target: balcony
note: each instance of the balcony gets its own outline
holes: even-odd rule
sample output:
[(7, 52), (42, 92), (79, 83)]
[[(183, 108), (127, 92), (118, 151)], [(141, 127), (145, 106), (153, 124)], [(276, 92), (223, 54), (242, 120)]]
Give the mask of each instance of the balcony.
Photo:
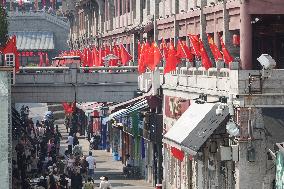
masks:
[[(164, 75), (161, 72), (158, 76), (152, 73), (145, 73), (139, 76), (138, 82), (140, 90), (145, 92), (158, 83), (163, 87), (164, 91), (171, 91), (183, 94), (187, 93), (191, 98), (195, 98), (201, 94), (206, 94), (208, 97), (217, 98), (224, 96), (228, 97), (232, 93), (239, 106), (247, 107), (251, 106), (258, 107), (284, 107), (284, 70), (280, 69), (275, 69), (270, 71), (254, 70), (232, 70), (225, 68), (218, 70), (215, 68), (211, 68), (207, 70), (201, 67), (198, 69), (194, 67), (189, 68), (183, 67), (171, 73)], [(155, 90), (159, 87), (155, 86)]]

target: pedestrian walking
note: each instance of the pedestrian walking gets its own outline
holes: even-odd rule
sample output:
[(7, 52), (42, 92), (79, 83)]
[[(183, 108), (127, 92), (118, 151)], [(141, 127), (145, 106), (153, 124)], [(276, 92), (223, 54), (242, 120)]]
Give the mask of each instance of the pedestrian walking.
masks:
[(94, 157), (93, 158), (92, 153), (90, 150), (89, 155), (86, 159), (86, 160), (88, 163), (88, 177), (90, 177), (94, 179), (94, 168), (96, 168), (96, 161)]
[(71, 132), (70, 132), (66, 143), (68, 143), (68, 150), (70, 155), (72, 152), (72, 148), (74, 140), (74, 137), (73, 137)]
[(82, 189), (83, 186), (82, 181), (82, 176), (80, 175), (80, 171), (78, 170), (77, 169), (73, 175), (72, 173), (71, 180), (71, 189)]

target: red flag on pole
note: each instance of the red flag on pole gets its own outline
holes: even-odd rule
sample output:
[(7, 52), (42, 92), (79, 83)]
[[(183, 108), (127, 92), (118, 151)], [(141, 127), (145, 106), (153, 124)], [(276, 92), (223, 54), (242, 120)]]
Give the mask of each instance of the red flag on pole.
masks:
[(138, 49), (141, 49), (139, 50), (138, 51), (138, 70), (139, 74), (145, 73), (146, 72), (146, 68), (144, 58), (145, 48), (145, 44), (143, 44), (141, 45), (139, 41), (138, 45)]
[(151, 69), (150, 70), (154, 71), (156, 67), (160, 62), (162, 58), (162, 56), (159, 48), (156, 43), (157, 42), (153, 42), (151, 49), (150, 59), (151, 57), (152, 59), (151, 64), (147, 66)]
[(200, 57), (201, 55), (200, 50), (199, 37), (197, 35), (193, 35), (189, 34), (189, 38), (192, 46), (192, 50), (194, 50), (192, 52), (195, 56)]
[(205, 49), (202, 41), (201, 40), (199, 41), (200, 49), (201, 59), (203, 67), (205, 67), (206, 70), (212, 67), (212, 62), (211, 62)]
[(99, 52), (96, 47), (94, 47), (92, 52), (93, 56), (93, 65), (96, 66), (100, 66), (99, 56)]
[(101, 48), (100, 47), (99, 54), (98, 66), (103, 66), (104, 64), (103, 59), (101, 58), (105, 57), (105, 50)]
[(110, 62), (110, 66), (118, 66), (118, 63), (120, 59), (120, 54), (121, 54), (119, 46), (115, 45), (114, 46), (112, 50), (112, 53), (119, 58), (116, 60), (111, 60)]
[(163, 56), (166, 60), (168, 53), (168, 47), (164, 39), (162, 39), (162, 44), (161, 42), (160, 48), (163, 54)]
[(170, 45), (166, 61), (166, 64), (164, 70), (164, 74), (169, 73), (171, 71), (177, 70), (176, 69), (176, 67), (179, 62), (178, 58), (176, 56), (176, 51), (172, 42), (171, 41)]
[(48, 66), (49, 64), (49, 60), (47, 52), (45, 55), (46, 55), (45, 66)]
[(126, 65), (126, 63), (128, 63), (131, 59), (132, 61), (132, 56), (128, 53), (123, 44), (120, 45), (121, 53), (121, 61), (122, 65)]
[(180, 39), (178, 42), (177, 51), (177, 55), (175, 55), (179, 58), (185, 58), (190, 60), (188, 61), (193, 61), (193, 56), (190, 50), (186, 45), (187, 44), (183, 43)]
[(91, 49), (87, 48), (87, 56), (88, 54), (87, 59), (87, 65), (88, 67), (92, 67), (93, 65), (93, 57)]
[(41, 52), (39, 55), (39, 67), (42, 67), (44, 63), (43, 58), (43, 54)]
[(143, 66), (144, 64), (146, 70), (147, 66), (148, 68), (151, 63), (150, 57), (151, 57), (150, 55), (151, 51), (151, 47), (149, 43), (147, 41), (145, 44), (144, 42), (143, 52), (142, 57), (143, 55)]
[(63, 102), (62, 105), (64, 109), (65, 113), (66, 114), (70, 114), (74, 112), (76, 107), (76, 103), (74, 101), (72, 104), (66, 103), (68, 102)]
[(211, 50), (215, 60), (216, 61), (220, 60), (218, 59), (223, 59), (223, 57), (220, 51), (214, 42), (212, 37), (208, 34), (207, 33), (208, 42)]
[(234, 59), (233, 58), (230, 54), (225, 45), (223, 41), (223, 39), (220, 35), (220, 40), (222, 48), (224, 62), (229, 65), (229, 63), (233, 62)]

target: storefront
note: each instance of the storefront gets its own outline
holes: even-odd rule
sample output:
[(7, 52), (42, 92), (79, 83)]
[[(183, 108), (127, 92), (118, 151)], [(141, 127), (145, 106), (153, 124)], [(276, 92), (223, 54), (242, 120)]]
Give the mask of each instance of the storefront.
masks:
[(124, 165), (130, 164), (137, 169), (136, 176), (143, 178), (148, 182), (154, 185), (162, 182), (162, 172), (163, 174), (162, 165), (162, 143), (163, 117), (161, 113), (162, 105), (160, 98), (156, 96), (146, 95), (142, 97), (137, 97), (139, 100), (132, 99), (129, 104), (122, 103), (121, 109), (109, 115), (109, 121), (112, 125), (111, 144), (112, 151), (119, 154), (121, 160)]
[[(230, 185), (232, 186), (233, 173), (232, 160), (224, 161), (223, 162), (220, 156), (220, 150), (229, 146), (229, 138), (226, 132), (226, 124), (229, 118), (228, 108), (225, 108), (223, 114), (218, 116), (216, 114), (216, 110), (220, 104), (208, 103), (202, 103), (188, 102), (190, 105), (187, 109), (176, 121), (168, 118), (164, 120), (167, 128), (169, 128), (163, 138), (164, 146), (164, 161), (165, 175), (164, 179), (166, 188), (174, 187), (179, 189), (198, 188), (213, 188), (217, 186), (221, 188), (225, 188)], [(175, 103), (170, 106), (172, 111), (178, 115), (182, 112), (181, 110), (182, 104)], [(177, 101), (186, 102), (186, 100), (178, 99), (168, 101), (171, 102)], [(175, 107), (180, 107), (177, 111)]]

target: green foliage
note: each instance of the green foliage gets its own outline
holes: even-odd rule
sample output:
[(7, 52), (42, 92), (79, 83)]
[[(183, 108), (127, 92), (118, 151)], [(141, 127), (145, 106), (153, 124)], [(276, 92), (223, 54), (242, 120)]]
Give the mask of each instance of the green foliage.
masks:
[(5, 45), (8, 39), (8, 22), (7, 17), (8, 17), (5, 9), (0, 5), (0, 47)]

